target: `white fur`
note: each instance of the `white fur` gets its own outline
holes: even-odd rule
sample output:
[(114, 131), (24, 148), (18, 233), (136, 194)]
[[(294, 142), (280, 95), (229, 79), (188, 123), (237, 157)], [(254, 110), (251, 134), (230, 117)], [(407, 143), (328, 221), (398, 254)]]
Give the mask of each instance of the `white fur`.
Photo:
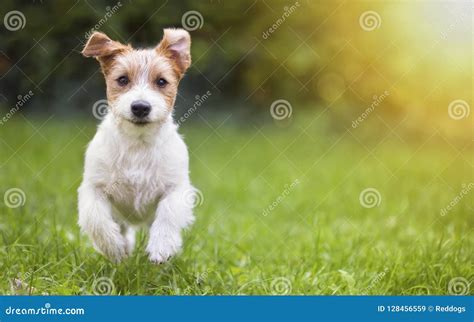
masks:
[(79, 226), (91, 238), (96, 249), (114, 261), (119, 261), (134, 249), (135, 227), (144, 226), (149, 228), (149, 241), (146, 249), (152, 262), (161, 263), (177, 253), (182, 245), (181, 230), (193, 222), (192, 204), (189, 200), (194, 191), (188, 176), (188, 154), (186, 146), (179, 134), (170, 114), (163, 120), (139, 126), (130, 122), (114, 113), (109, 113), (100, 125), (95, 136), (87, 148), (83, 181), (79, 189)]

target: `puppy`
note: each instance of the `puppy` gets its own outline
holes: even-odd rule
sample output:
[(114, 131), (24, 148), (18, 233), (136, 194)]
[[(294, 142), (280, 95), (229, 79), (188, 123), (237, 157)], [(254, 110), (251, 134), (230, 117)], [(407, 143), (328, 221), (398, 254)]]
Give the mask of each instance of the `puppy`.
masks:
[(142, 226), (149, 228), (149, 238), (146, 250), (152, 262), (162, 263), (178, 252), (182, 245), (181, 230), (193, 222), (191, 195), (195, 192), (188, 175), (188, 156), (187, 147), (178, 133), (172, 114), (179, 83), (191, 62), (190, 51), (190, 36), (187, 31), (180, 29), (165, 29), (163, 40), (153, 49), (136, 49), (112, 40), (103, 33), (96, 32), (91, 35), (81, 53), (86, 57), (93, 57), (98, 60), (106, 83), (109, 110), (99, 127), (86, 152), (83, 179), (78, 191), (79, 226), (90, 238), (98, 251), (117, 263), (133, 251), (135, 240), (135, 228)]

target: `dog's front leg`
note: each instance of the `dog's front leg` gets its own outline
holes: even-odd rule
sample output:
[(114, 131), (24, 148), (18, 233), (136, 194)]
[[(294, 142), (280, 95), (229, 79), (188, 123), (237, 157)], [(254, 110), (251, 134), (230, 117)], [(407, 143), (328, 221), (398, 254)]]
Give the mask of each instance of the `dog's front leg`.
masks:
[(193, 205), (189, 200), (189, 194), (193, 193), (193, 187), (189, 185), (182, 185), (168, 193), (160, 202), (157, 208), (155, 219), (150, 228), (149, 239), (147, 247), (147, 251), (151, 261), (159, 264), (164, 262), (177, 253), (181, 249), (182, 243), (181, 230), (192, 223), (194, 219), (192, 212)]
[(114, 262), (118, 262), (126, 256), (126, 241), (121, 233), (121, 229), (119, 223), (115, 222), (112, 216), (112, 206), (104, 193), (99, 189), (91, 185), (82, 184), (79, 190), (79, 224), (82, 230), (91, 238), (96, 249)]

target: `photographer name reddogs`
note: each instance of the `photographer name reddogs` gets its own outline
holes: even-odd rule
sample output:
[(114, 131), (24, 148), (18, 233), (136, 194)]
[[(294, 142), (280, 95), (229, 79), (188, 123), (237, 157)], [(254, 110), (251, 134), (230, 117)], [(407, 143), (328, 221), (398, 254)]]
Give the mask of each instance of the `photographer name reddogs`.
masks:
[(441, 306), (437, 305), (435, 306), (429, 305), (431, 306), (423, 305), (388, 305), (386, 306), (382, 305), (377, 307), (377, 311), (379, 312), (398, 313), (402, 312), (411, 313), (415, 313), (419, 312), (420, 313), (429, 312), (462, 313), (466, 312), (465, 306), (459, 306), (459, 307), (452, 305)]
[(453, 305), (443, 306), (438, 306), (438, 305), (434, 307), (434, 312), (446, 312), (450, 313), (453, 312), (458, 313), (462, 313), (466, 312), (466, 308), (463, 306), (458, 307)]

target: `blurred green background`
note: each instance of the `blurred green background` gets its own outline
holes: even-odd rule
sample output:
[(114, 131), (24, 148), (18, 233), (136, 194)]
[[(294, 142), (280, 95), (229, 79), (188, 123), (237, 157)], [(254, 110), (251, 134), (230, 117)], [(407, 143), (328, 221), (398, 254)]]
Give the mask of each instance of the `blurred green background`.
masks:
[[(205, 1), (23, 1), (1, 0), (0, 41), (0, 187), (3, 198), (0, 202), (0, 294), (95, 294), (98, 279), (105, 278), (114, 294), (472, 294), (474, 159), (472, 97), (472, 3), (468, 1)], [(105, 98), (105, 86), (97, 62), (79, 54), (92, 28), (106, 33), (113, 39), (136, 46), (154, 46), (160, 41), (164, 27), (184, 27), (191, 32), (193, 64), (182, 81), (174, 115), (189, 147), (192, 181), (203, 193), (196, 211), (197, 222), (187, 234), (183, 254), (163, 266), (150, 265), (143, 250), (147, 236), (141, 233), (139, 246), (132, 257), (116, 266), (94, 252), (88, 239), (80, 234), (76, 221), (76, 190), (81, 180), (84, 150), (99, 121), (94, 114), (96, 103)]]
[(2, 27), (0, 61), (2, 105), (7, 109), (15, 105), (18, 96), (32, 91), (37, 95), (20, 111), (74, 118), (79, 113), (90, 116), (91, 103), (104, 97), (104, 84), (98, 72), (98, 65), (92, 60), (83, 58), (79, 53), (86, 39), (86, 33), (95, 28), (106, 33), (113, 39), (139, 46), (154, 46), (160, 41), (163, 27), (182, 27), (187, 12), (191, 29), (193, 65), (182, 85), (181, 95), (177, 105), (178, 114), (192, 105), (194, 97), (210, 91), (214, 96), (200, 109), (202, 114), (229, 111), (253, 122), (257, 113), (268, 115), (269, 105), (277, 99), (283, 98), (290, 102), (296, 115), (301, 111), (316, 111), (326, 109), (333, 122), (330, 127), (337, 129), (345, 128), (387, 90), (389, 94), (376, 113), (389, 121), (410, 118), (403, 124), (412, 131), (431, 134), (431, 128), (436, 127), (448, 134), (466, 135), (473, 118), (465, 118), (459, 123), (446, 118), (449, 104), (458, 98), (472, 104), (472, 4), (468, 1), (428, 1), (412, 3), (401, 1), (265, 1), (245, 0), (225, 2), (213, 1), (41, 1), (22, 1), (4, 0), (1, 11), (18, 10), (24, 14), (24, 28), (13, 32)]

